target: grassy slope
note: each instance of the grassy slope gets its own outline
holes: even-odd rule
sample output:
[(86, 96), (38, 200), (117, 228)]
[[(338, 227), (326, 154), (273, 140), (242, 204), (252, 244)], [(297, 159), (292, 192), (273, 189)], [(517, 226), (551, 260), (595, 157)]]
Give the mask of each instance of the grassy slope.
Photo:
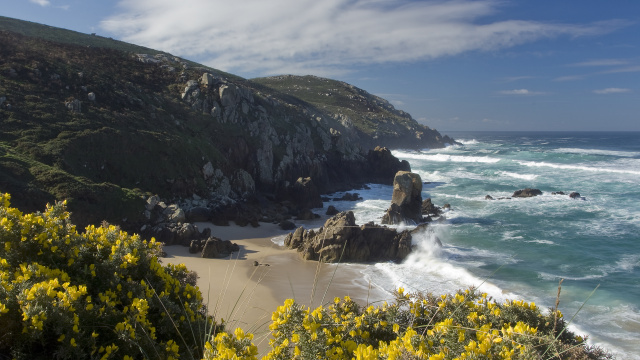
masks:
[(292, 76), (288, 75), (251, 79), (251, 81), (277, 90), (281, 92), (301, 99), (331, 114), (342, 114), (347, 116), (359, 130), (369, 135), (390, 133), (397, 130), (398, 125), (408, 128), (416, 128), (416, 124), (409, 114), (397, 110), (387, 101), (349, 84), (340, 81), (312, 76)]
[[(55, 199), (69, 199), (75, 222), (82, 226), (104, 219), (121, 225), (123, 217), (134, 223), (141, 219), (141, 195), (152, 193), (168, 198), (186, 196), (195, 193), (208, 196), (200, 169), (208, 161), (223, 171), (257, 166), (249, 160), (231, 157), (230, 153), (255, 153), (255, 143), (240, 125), (222, 124), (192, 109), (179, 98), (187, 79), (197, 79), (206, 71), (253, 89), (256, 102), (268, 108), (271, 115), (284, 121), (275, 121), (272, 126), (280, 135), (294, 132), (297, 124), (287, 119), (309, 119), (307, 112), (322, 113), (330, 127), (341, 129), (339, 114), (346, 115), (359, 131), (370, 136), (396, 132), (417, 125), (408, 114), (395, 110), (388, 102), (342, 82), (314, 77), (289, 77), (256, 79), (251, 81), (197, 64), (181, 60), (175, 63), (176, 71), (138, 62), (135, 53), (165, 54), (159, 51), (106, 38), (0, 16), (0, 95), (7, 98), (4, 105), (11, 104), (11, 110), (0, 108), (0, 191), (11, 191), (16, 205), (26, 211), (36, 211)], [(82, 101), (82, 113), (69, 112), (64, 102), (74, 99)], [(286, 153), (283, 146), (273, 148), (276, 162)], [(96, 102), (88, 101), (87, 92), (96, 93)], [(276, 99), (281, 106), (269, 105), (274, 101), (265, 99)], [(364, 146), (376, 145), (370, 140)], [(237, 146), (244, 143), (248, 150)], [(396, 139), (405, 135), (396, 133)]]
[[(120, 223), (124, 216), (133, 221), (139, 216), (141, 207), (139, 195), (143, 190), (167, 196), (197, 186), (201, 164), (187, 159), (206, 159), (217, 163), (225, 161), (217, 148), (233, 140), (226, 136), (218, 124), (203, 116), (194, 115), (178, 100), (181, 87), (177, 74), (137, 62), (129, 53), (109, 49), (61, 44), (4, 32), (0, 40), (0, 72), (4, 76), (0, 88), (0, 96), (6, 96), (12, 110), (0, 109), (0, 182), (3, 191), (11, 191), (25, 210), (34, 211), (54, 199), (72, 198), (71, 207), (78, 223), (83, 225), (94, 219), (82, 218), (83, 214), (94, 211), (110, 221)], [(72, 113), (65, 108), (64, 101), (74, 98), (83, 100), (82, 113)], [(95, 103), (87, 101), (87, 91), (96, 92)], [(6, 76), (10, 68), (16, 71), (17, 77)], [(166, 179), (179, 180), (168, 185)]]

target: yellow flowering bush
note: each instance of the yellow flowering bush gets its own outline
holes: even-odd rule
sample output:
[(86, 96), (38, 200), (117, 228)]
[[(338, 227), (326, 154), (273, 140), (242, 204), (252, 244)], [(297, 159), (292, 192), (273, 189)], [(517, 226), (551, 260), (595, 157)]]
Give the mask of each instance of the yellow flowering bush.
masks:
[[(385, 303), (380, 306), (360, 307), (348, 297), (335, 299), (333, 303), (312, 310), (289, 299), (273, 313), (270, 327), (272, 338), (270, 342), (271, 350), (263, 359), (267, 360), (294, 359), (427, 359), (431, 360), (444, 359), (607, 359), (611, 356), (600, 349), (587, 346), (583, 339), (566, 330), (564, 321), (559, 313), (557, 321), (554, 313), (543, 314), (535, 304), (522, 301), (510, 301), (499, 303), (473, 290), (459, 291), (454, 295), (406, 294), (400, 288), (392, 305)], [(212, 339), (207, 349), (219, 348), (205, 353), (205, 359), (255, 359), (254, 354), (247, 354), (243, 347), (225, 345), (233, 343), (232, 336), (228, 334), (224, 337)], [(247, 336), (242, 332), (242, 340)]]
[[(9, 195), (0, 193), (0, 357), (16, 359), (205, 359), (257, 359), (258, 351), (253, 342), (253, 335), (238, 328), (232, 333), (226, 331), (207, 316), (200, 291), (195, 285), (195, 276), (182, 265), (162, 265), (158, 260), (159, 244), (123, 232), (113, 226), (87, 227), (81, 235), (71, 223), (63, 202), (47, 207), (43, 213), (25, 214), (10, 206)], [(584, 339), (569, 332), (559, 311), (542, 312), (535, 304), (519, 300), (500, 303), (472, 289), (449, 295), (409, 294), (399, 288), (392, 303), (362, 307), (348, 297), (334, 299), (332, 303), (312, 309), (289, 299), (273, 313), (269, 329), (271, 333), (270, 350), (262, 359), (430, 359), (610, 359), (610, 355), (601, 349), (588, 346)]]
[(201, 357), (204, 351), (204, 341), (214, 325), (213, 321), (207, 318), (201, 294), (184, 265), (161, 265), (158, 260), (161, 246), (154, 241), (144, 241), (107, 224), (99, 227), (89, 226), (81, 235), (70, 222), (63, 202), (48, 207), (43, 213), (24, 214), (9, 205), (9, 194), (0, 194), (0, 353), (15, 359), (29, 359), (46, 358), (67, 359), (178, 358), (187, 354), (187, 358)]

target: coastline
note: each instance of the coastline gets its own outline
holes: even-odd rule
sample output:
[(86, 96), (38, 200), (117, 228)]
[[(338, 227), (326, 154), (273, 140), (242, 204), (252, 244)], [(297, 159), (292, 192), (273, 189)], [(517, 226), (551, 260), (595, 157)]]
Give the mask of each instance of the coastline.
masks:
[[(236, 225), (226, 226), (218, 226), (208, 223), (195, 223), (200, 230), (210, 228), (214, 236), (237, 243), (241, 250), (226, 258), (212, 259), (201, 258), (198, 254), (190, 254), (187, 247), (177, 245), (164, 247), (167, 257), (161, 259), (163, 263), (185, 264), (189, 270), (195, 271), (198, 275), (197, 284), (204, 297), (204, 302), (209, 304), (209, 311), (219, 321), (224, 319), (227, 329), (231, 331), (238, 327), (255, 335), (254, 341), (262, 355), (268, 351), (269, 327), (271, 320), (271, 314), (289, 298), (293, 298), (300, 304), (313, 308), (332, 301), (336, 297), (350, 296), (353, 300), (364, 306), (371, 303), (390, 300), (387, 294), (375, 288), (371, 288), (363, 282), (358, 264), (327, 264), (303, 260), (296, 251), (279, 246), (270, 239), (290, 232), (281, 230), (276, 224), (261, 223), (259, 228), (241, 227)], [(256, 260), (260, 265), (254, 266)]]

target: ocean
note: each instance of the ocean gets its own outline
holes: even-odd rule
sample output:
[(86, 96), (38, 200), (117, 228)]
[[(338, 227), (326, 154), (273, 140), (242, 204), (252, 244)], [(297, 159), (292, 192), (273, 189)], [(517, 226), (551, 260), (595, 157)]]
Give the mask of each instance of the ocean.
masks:
[[(435, 205), (451, 204), (451, 210), (444, 214), (446, 221), (432, 224), (427, 232), (414, 237), (415, 251), (402, 263), (382, 263), (358, 267), (367, 282), (381, 290), (390, 291), (402, 285), (405, 289), (440, 294), (475, 286), (498, 300), (523, 299), (549, 309), (555, 304), (559, 281), (563, 280), (559, 307), (575, 332), (588, 335), (591, 343), (609, 349), (620, 359), (640, 359), (640, 132), (453, 132), (448, 134), (463, 144), (440, 149), (417, 151), (393, 151), (395, 156), (409, 161), (413, 172), (418, 173), (424, 182), (423, 198), (430, 197)], [(358, 191), (364, 200), (357, 202), (330, 202), (340, 210), (354, 210), (358, 225), (370, 221), (379, 222), (391, 199), (392, 186), (371, 185), (371, 189)], [(544, 195), (531, 198), (496, 199), (511, 197), (514, 191), (526, 188), (539, 188)], [(581, 198), (573, 199), (567, 195), (579, 191)], [(436, 245), (436, 236), (442, 243), (442, 248)], [(497, 200), (484, 200), (487, 194)], [(560, 190), (566, 195), (551, 195)]]

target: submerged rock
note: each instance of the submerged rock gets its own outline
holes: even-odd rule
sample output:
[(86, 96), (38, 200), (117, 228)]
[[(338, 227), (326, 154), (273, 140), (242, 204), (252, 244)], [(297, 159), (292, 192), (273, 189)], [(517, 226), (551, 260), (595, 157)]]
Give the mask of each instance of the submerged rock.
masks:
[(517, 197), (521, 198), (532, 197), (540, 195), (542, 195), (542, 191), (538, 189), (526, 188), (524, 189), (515, 191), (512, 196), (513, 197)]

